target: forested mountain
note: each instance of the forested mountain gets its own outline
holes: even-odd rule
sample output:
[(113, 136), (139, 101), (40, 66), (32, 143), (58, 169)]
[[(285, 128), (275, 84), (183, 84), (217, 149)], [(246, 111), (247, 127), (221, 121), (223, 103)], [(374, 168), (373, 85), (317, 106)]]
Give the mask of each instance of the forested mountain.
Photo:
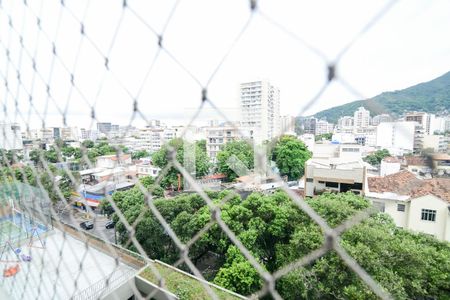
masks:
[(372, 116), (384, 113), (388, 113), (394, 116), (398, 116), (408, 111), (423, 111), (433, 113), (441, 113), (445, 111), (450, 111), (450, 72), (430, 81), (418, 84), (402, 90), (388, 92), (384, 92), (370, 99), (364, 100), (360, 100), (338, 106), (318, 112), (314, 116), (320, 119), (325, 119), (330, 122), (336, 123), (340, 116), (352, 116), (354, 112), (358, 107), (362, 106), (371, 111)]

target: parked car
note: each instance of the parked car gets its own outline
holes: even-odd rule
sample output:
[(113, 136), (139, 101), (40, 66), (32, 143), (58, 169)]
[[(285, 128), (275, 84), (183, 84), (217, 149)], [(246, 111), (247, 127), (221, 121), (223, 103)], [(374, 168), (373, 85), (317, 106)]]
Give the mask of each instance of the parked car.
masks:
[(89, 230), (94, 228), (94, 223), (91, 221), (87, 221), (80, 223), (80, 226), (82, 229)]
[(110, 229), (115, 227), (115, 222), (111, 220), (109, 221), (105, 224), (105, 227), (106, 229)]

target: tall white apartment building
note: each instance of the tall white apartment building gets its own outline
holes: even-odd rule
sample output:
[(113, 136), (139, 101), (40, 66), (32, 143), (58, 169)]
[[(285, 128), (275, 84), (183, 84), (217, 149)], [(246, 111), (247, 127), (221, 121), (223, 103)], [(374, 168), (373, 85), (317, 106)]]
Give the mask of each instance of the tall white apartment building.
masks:
[(428, 135), (433, 134), (434, 130), (435, 120), (435, 116), (436, 115), (423, 112), (412, 112), (405, 114), (405, 121), (411, 121), (419, 123), (423, 128), (424, 130), (424, 134)]
[(377, 127), (376, 142), (376, 146), (383, 148), (389, 149), (393, 149), (404, 150), (408, 152), (412, 152), (415, 148), (416, 136), (416, 130), (417, 122), (409, 122), (403, 121), (401, 122), (386, 122), (380, 123)]
[(244, 131), (258, 143), (264, 140), (269, 140), (276, 137), (280, 132), (280, 90), (267, 81), (254, 81), (252, 82), (242, 83), (240, 86), (241, 108), (242, 118), (241, 123)]
[(18, 124), (4, 123), (0, 123), (0, 149), (11, 150), (19, 150), (23, 149), (22, 135), (20, 130), (20, 126)]
[(355, 129), (360, 128), (365, 128), (369, 126), (370, 124), (370, 111), (367, 110), (363, 107), (359, 107), (358, 110), (355, 111), (354, 116), (354, 125)]
[(295, 132), (295, 117), (291, 116), (281, 116), (280, 120), (281, 122), (280, 127), (281, 125), (281, 129), (280, 133), (291, 133)]

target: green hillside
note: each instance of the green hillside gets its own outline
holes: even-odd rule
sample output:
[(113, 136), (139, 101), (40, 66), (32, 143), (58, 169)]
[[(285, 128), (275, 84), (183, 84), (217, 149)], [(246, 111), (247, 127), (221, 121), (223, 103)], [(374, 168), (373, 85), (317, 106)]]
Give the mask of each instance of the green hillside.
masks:
[(362, 106), (371, 111), (372, 116), (383, 113), (387, 113), (397, 117), (408, 111), (423, 111), (433, 113), (441, 113), (445, 111), (450, 111), (450, 72), (428, 82), (421, 83), (411, 87), (401, 90), (389, 92), (385, 92), (370, 99), (356, 101), (324, 110), (314, 115), (316, 117), (321, 119), (325, 118), (330, 122), (337, 122), (338, 118), (345, 115), (352, 116), (354, 112), (358, 107)]

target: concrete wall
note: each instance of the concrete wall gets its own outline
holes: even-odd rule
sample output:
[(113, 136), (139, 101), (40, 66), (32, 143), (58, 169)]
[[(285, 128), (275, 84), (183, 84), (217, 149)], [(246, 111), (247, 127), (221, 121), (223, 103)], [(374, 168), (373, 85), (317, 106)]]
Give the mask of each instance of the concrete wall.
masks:
[[(414, 231), (430, 234), (441, 240), (445, 239), (450, 241), (449, 234), (449, 230), (450, 220), (448, 206), (450, 204), (432, 195), (427, 195), (422, 197), (411, 200), (408, 222), (408, 228)], [(431, 221), (421, 220), (421, 215), (422, 209), (427, 209), (436, 210), (436, 217), (435, 221)]]
[[(389, 214), (394, 220), (395, 223), (397, 227), (400, 227), (406, 229), (407, 227), (409, 211), (409, 203), (404, 201), (388, 200), (378, 200), (377, 198), (377, 201), (382, 202), (384, 202), (385, 208), (385, 213)], [(404, 204), (405, 206), (405, 210), (404, 212), (400, 211), (398, 211), (398, 204)]]
[(380, 167), (380, 176), (386, 176), (392, 174), (394, 174), (400, 171), (400, 163), (395, 163), (382, 161)]
[(320, 178), (327, 178), (326, 182), (327, 181), (346, 182), (363, 182), (364, 174), (363, 169), (344, 170), (336, 169), (332, 169), (314, 168), (313, 173), (313, 177), (315, 178), (319, 177)]

